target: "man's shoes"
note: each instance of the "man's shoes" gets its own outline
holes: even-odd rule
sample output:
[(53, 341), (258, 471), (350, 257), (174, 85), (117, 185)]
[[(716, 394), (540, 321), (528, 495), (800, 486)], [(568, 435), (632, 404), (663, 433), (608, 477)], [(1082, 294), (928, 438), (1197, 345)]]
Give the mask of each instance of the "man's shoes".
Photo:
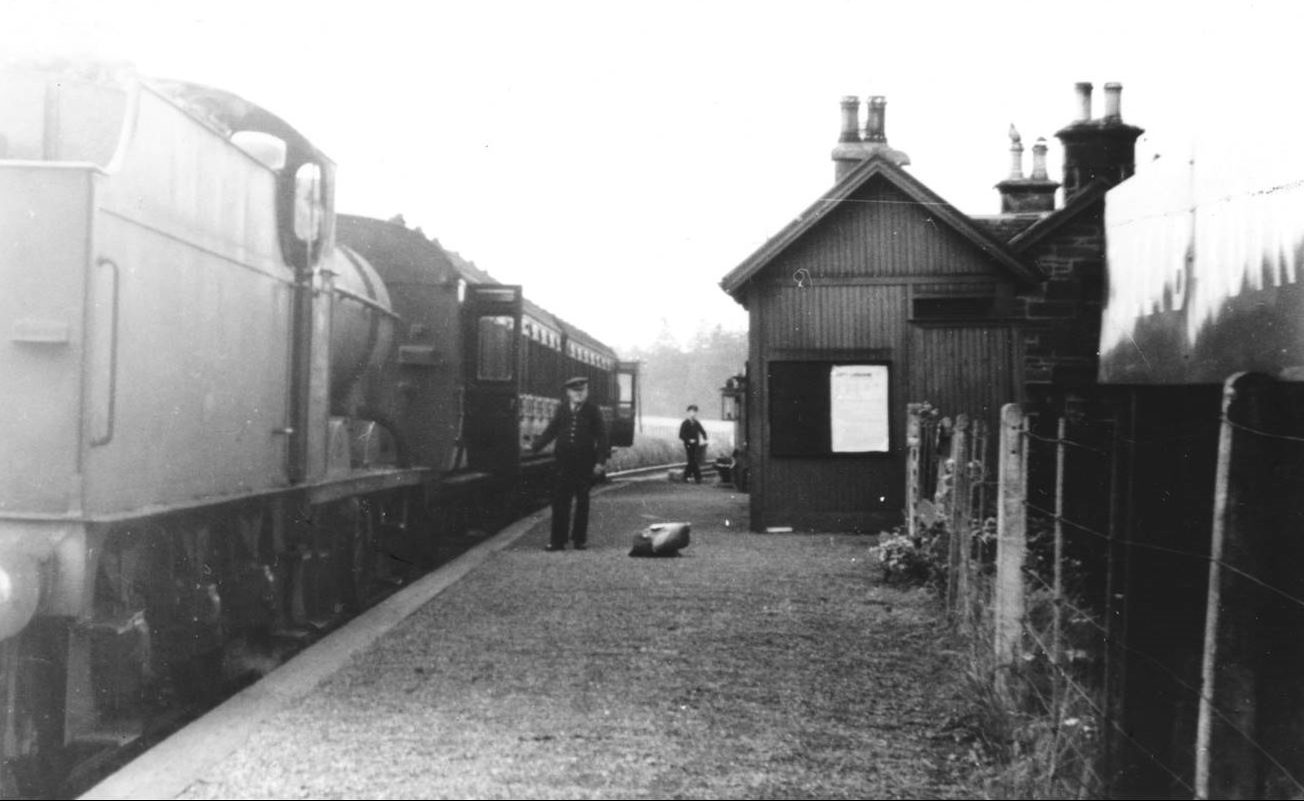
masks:
[(564, 550), (564, 545), (560, 545), (549, 543), (544, 548), (544, 550), (549, 552), (560, 551)]
[(588, 547), (586, 543), (582, 542), (578, 542), (573, 545), (573, 550), (587, 550)]

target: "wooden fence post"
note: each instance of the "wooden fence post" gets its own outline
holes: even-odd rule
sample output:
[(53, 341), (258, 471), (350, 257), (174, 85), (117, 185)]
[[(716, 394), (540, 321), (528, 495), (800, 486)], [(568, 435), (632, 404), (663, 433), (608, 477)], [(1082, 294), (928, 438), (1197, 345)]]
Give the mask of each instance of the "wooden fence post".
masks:
[(1002, 409), (999, 463), (997, 573), (994, 595), (994, 637), (997, 690), (1008, 699), (1010, 670), (1021, 658), (1022, 627), (1025, 615), (1024, 581), (1023, 572), (1026, 555), (1026, 443), (1025, 439), (1026, 419), (1020, 404), (1006, 404)]
[(1276, 431), (1281, 424), (1266, 411), (1274, 380), (1258, 373), (1238, 373), (1225, 381), (1214, 500), (1200, 696), (1196, 735), (1195, 798), (1262, 798), (1262, 745), (1250, 739), (1258, 735), (1258, 699), (1263, 645), (1261, 602), (1241, 576), (1258, 577), (1263, 571), (1263, 548), (1273, 526), (1265, 497), (1272, 494), (1272, 460), (1264, 434), (1238, 434), (1237, 424), (1261, 431)]
[(1062, 416), (1058, 419), (1056, 449), (1055, 512), (1054, 527), (1053, 619), (1052, 638), (1052, 652), (1049, 656), (1051, 663), (1058, 665), (1062, 652), (1062, 618), (1064, 607), (1063, 580), (1064, 550), (1063, 527), (1065, 478), (1064, 474), (1067, 427), (1067, 420)]
[(967, 630), (971, 621), (970, 577), (971, 549), (970, 524), (971, 509), (969, 459), (970, 420), (966, 414), (959, 414), (956, 418), (952, 439), (951, 458), (953, 470), (952, 500), (948, 524), (951, 534), (952, 570), (955, 575), (952, 609), (959, 612), (958, 619), (962, 628)]
[(1131, 542), (1135, 510), (1132, 498), (1132, 489), (1136, 474), (1135, 423), (1137, 416), (1137, 394), (1133, 390), (1125, 403), (1115, 403), (1113, 411), (1114, 424), (1111, 441), (1109, 496), (1110, 506), (1107, 539), (1107, 560), (1104, 632), (1104, 704), (1101, 730), (1103, 763), (1106, 770), (1104, 791), (1107, 797), (1113, 797), (1118, 773), (1116, 767), (1122, 763), (1122, 747), (1125, 741), (1116, 733), (1123, 730), (1126, 706), (1126, 678), (1128, 663), (1127, 641), (1128, 603), (1132, 588), (1132, 557)]
[(974, 433), (972, 440), (971, 460), (978, 465), (977, 474), (970, 478), (975, 482), (974, 486), (976, 498), (973, 502), (974, 513), (980, 518), (980, 523), (985, 520), (986, 510), (986, 489), (988, 478), (988, 444), (989, 432), (986, 420), (979, 418), (972, 422)]
[(917, 513), (920, 494), (921, 413), (924, 404), (911, 402), (907, 407), (907, 441), (906, 490), (905, 496), (906, 508), (904, 512), (908, 535), (913, 542), (917, 535)]

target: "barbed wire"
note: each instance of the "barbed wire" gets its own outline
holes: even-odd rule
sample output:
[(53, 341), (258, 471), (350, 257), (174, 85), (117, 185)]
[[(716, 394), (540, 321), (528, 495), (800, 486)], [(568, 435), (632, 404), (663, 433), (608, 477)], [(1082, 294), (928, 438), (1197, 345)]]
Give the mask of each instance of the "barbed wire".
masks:
[(1304, 437), (1276, 433), (1261, 430), (1232, 420), (1224, 414), (1220, 418), (1221, 421), (1236, 429), (1267, 438), (1285, 441), (1304, 443)]
[[(1200, 687), (1196, 686), (1159, 656), (1117, 638), (1097, 614), (1083, 609), (1075, 600), (1059, 592), (1031, 566), (1020, 571), (1031, 586), (1050, 592), (1055, 601), (1052, 613), (1059, 622), (1070, 616), (1073, 625), (1085, 624), (1094, 632), (1086, 642), (1076, 641), (1093, 651), (1098, 647), (1128, 654), (1157, 671), (1156, 678), (1204, 703), (1230, 734), (1240, 737), (1304, 797), (1304, 781), (1294, 775), (1266, 746), (1245, 730)], [(1304, 444), (1304, 436), (1271, 432), (1232, 420), (1224, 413), (1206, 418), (1207, 429), (1168, 436), (1135, 438), (1120, 435), (1117, 419), (1104, 420), (1105, 425), (1116, 426), (1104, 448), (1071, 437), (1049, 436), (1026, 430), (1020, 431), (1026, 442), (1066, 447), (1075, 452), (1111, 457), (1135, 448), (1215, 442), (1215, 421), (1248, 434), (1278, 441)], [(1025, 498), (1021, 502), (1029, 510), (1110, 545), (1208, 562), (1304, 610), (1304, 598), (1210, 553), (1117, 536), (1049, 509)], [(1089, 689), (1072, 674), (1082, 674), (1081, 666), (1059, 658), (1025, 617), (1019, 624), (1027, 636), (1051, 658), (1050, 666), (1056, 681), (1083, 699), (1110, 728), (1193, 795), (1196, 789), (1172, 767), (1106, 715), (1091, 697)], [(1048, 710), (1056, 707), (1034, 683), (1027, 682)], [(1097, 676), (1093, 669), (1083, 676), (1090, 678)], [(1074, 752), (1080, 759), (1085, 755), (1074, 746)], [(1092, 777), (1099, 782), (1099, 775), (1092, 771)]]
[[(1176, 772), (1157, 755), (1152, 752), (1117, 723), (1103, 710), (1096, 703), (1087, 690), (1069, 676), (1055, 663), (1051, 663), (1053, 669), (1065, 679), (1065, 686), (1074, 690), (1102, 721), (1102, 726), (1105, 722), (1116, 732), (1134, 745), (1138, 751), (1147, 757), (1156, 765), (1166, 772), (1187, 790), (1194, 794), (1196, 789)], [(1024, 626), (1025, 633), (1045, 651), (1045, 643), (1032, 631)]]
[(1063, 439), (1056, 437), (1036, 434), (1030, 431), (1025, 430), (1020, 433), (1029, 439), (1051, 444), (1058, 444), (1062, 443), (1086, 451), (1106, 456), (1111, 455), (1113, 452), (1073, 440)]
[(1269, 583), (1222, 559), (1214, 560), (1211, 554), (1118, 537), (1111, 537), (1107, 534), (1061, 516), (1056, 516), (1054, 512), (1025, 500), (1024, 505), (1048, 517), (1053, 520), (1057, 519), (1061, 522), (1097, 538), (1102, 539), (1115, 545), (1186, 557), (1208, 562), (1216, 562), (1221, 567), (1259, 586), (1304, 609), (1304, 600), (1288, 591)]
[[(1068, 608), (1102, 633), (1106, 647), (1117, 647), (1143, 659), (1167, 675), (1173, 683), (1209, 705), (1212, 712), (1234, 732), (1254, 748), (1304, 795), (1304, 781), (1300, 780), (1267, 749), (1249, 733), (1245, 731), (1200, 688), (1194, 686), (1158, 657), (1112, 636), (1106, 627), (1094, 620), (1093, 616), (1066, 598), (1060, 597), (1057, 602)], [(1025, 621), (1020, 627), (1045, 653), (1057, 656)], [(1050, 662), (1065, 681), (1072, 684), (1079, 683), (1060, 666), (1056, 658), (1052, 658)], [(1039, 577), (1034, 577), (1044, 588), (1054, 589)]]

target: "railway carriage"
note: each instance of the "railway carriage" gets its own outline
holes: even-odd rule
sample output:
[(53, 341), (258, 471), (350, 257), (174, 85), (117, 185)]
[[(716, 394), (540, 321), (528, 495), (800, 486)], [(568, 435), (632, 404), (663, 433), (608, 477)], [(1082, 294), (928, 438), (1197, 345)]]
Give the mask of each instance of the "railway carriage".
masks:
[[(632, 431), (633, 372), (621, 379), (614, 352), (524, 300), (516, 287), (470, 285), (440, 245), (404, 225), (334, 214), (334, 163), (276, 116), (230, 93), (188, 84), (72, 75), (65, 71), (13, 70), (0, 75), (0, 318), (0, 629), (0, 795), (52, 793), (86, 754), (132, 741), (180, 699), (198, 698), (320, 632), (439, 559), (448, 536), (501, 523), (523, 491), (521, 446), (559, 391), (556, 377), (571, 371), (590, 375), (612, 423)], [(541, 481), (552, 464), (547, 457), (529, 463)]]

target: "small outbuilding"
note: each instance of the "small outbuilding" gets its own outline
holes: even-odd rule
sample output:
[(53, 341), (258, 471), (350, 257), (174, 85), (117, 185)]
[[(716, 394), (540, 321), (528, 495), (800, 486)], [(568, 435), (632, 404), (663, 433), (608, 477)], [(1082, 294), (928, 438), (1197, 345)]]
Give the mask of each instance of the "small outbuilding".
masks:
[(1021, 138), (1011, 126), (1011, 172), (996, 185), (1001, 197), (1001, 214), (969, 217), (906, 171), (910, 158), (886, 143), (884, 98), (870, 97), (862, 133), (858, 98), (842, 99), (842, 131), (833, 153), (836, 183), (797, 218), (723, 278), (720, 286), (750, 312), (745, 439), (753, 529), (788, 527), (799, 530), (879, 530), (902, 520), (905, 492), (907, 403), (927, 402), (946, 413), (986, 419), (993, 431), (1002, 404), (1018, 401), (1054, 407), (1094, 387), (1105, 259), (1104, 192), (1135, 172), (1134, 143), (1143, 130), (1123, 122), (1120, 108), (1121, 84), (1106, 84), (1104, 115), (1092, 118), (1090, 83), (1078, 83), (1079, 117), (1055, 134), (1063, 146), (1063, 183), (1047, 177), (1045, 140), (1035, 142), (1032, 175), (1023, 176)]
[(1001, 405), (1019, 396), (1024, 376), (1016, 296), (1042, 282), (1041, 271), (905, 170), (909, 158), (888, 146), (884, 132), (885, 102), (871, 97), (865, 134), (860, 136), (857, 98), (843, 98), (843, 135), (833, 154), (838, 181), (794, 221), (723, 278), (721, 286), (750, 312), (748, 449), (751, 463), (751, 521), (755, 529), (875, 529), (899, 520), (904, 505), (906, 434), (905, 403), (918, 400), (996, 417)]

